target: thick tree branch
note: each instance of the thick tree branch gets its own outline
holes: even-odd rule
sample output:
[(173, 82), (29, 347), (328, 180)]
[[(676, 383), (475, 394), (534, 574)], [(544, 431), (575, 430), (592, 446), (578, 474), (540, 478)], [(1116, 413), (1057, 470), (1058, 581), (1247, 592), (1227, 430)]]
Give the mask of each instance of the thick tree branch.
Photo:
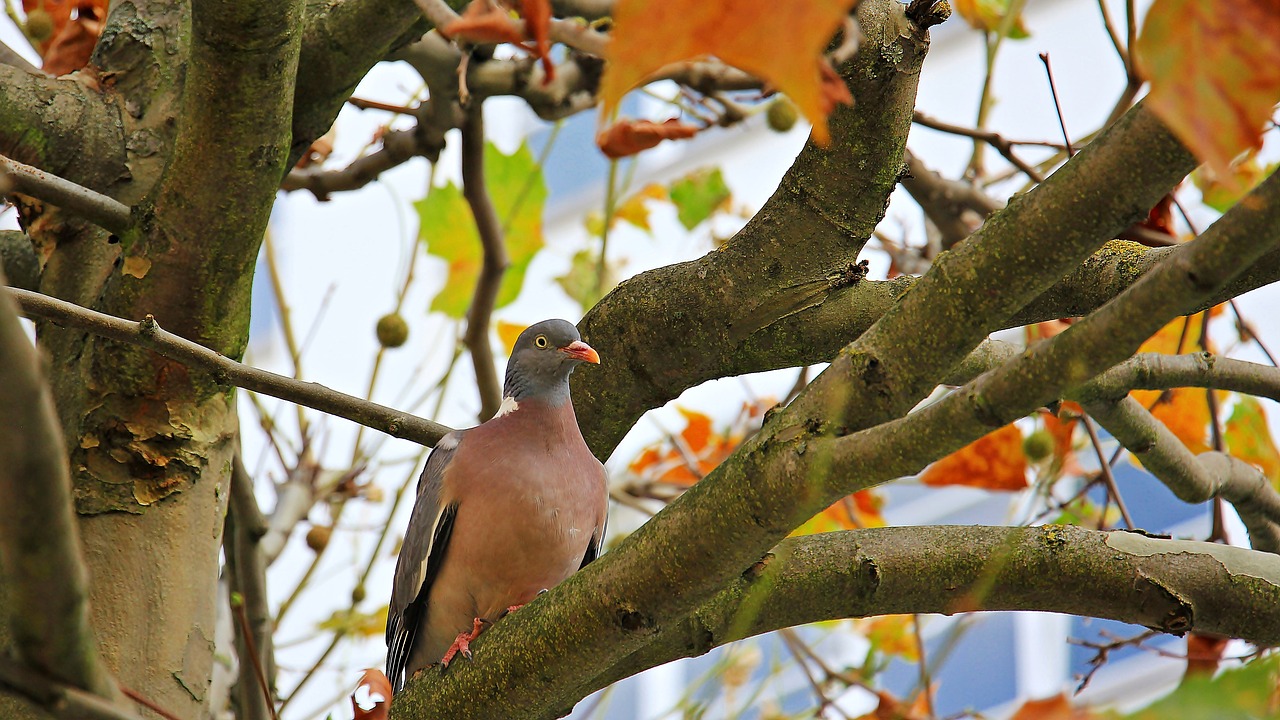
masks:
[[(1138, 624), (1179, 635), (1192, 631), (1245, 639), (1260, 645), (1275, 645), (1280, 637), (1280, 611), (1258, 613), (1258, 608), (1280, 608), (1280, 557), (1209, 543), (1160, 539), (1125, 531), (1099, 532), (1073, 526), (1054, 525), (1030, 528), (943, 526), (855, 530), (784, 540), (762, 561), (644, 648), (608, 670), (592, 684), (601, 686), (671, 660), (696, 656), (727, 643), (774, 630), (818, 621), (902, 613), (944, 613), (981, 610), (1029, 610), (1072, 614)], [(1063, 593), (1062, 587), (1089, 587), (1090, 593)]]
[(73, 512), (72, 487), (62, 435), (50, 390), (42, 375), (37, 354), (20, 323), (11, 290), (0, 290), (0, 415), (5, 418), (5, 429), (0, 435), (0, 562), (8, 594), (8, 622), (19, 657), (29, 666), (50, 677), (113, 701), (121, 697), (103, 664), (89, 624), (87, 571), (80, 554), (78, 526)]
[[(302, 0), (271, 3), (243, 3), (232, 0), (204, 0), (193, 4), (190, 52), (172, 157), (156, 190), (144, 224), (150, 231), (143, 235), (123, 239), (123, 273), (114, 276), (106, 294), (107, 306), (129, 317), (153, 313), (176, 333), (236, 358), (242, 354), (247, 337), (251, 272), (289, 152), (291, 110), (301, 42)], [(207, 290), (191, 293), (192, 277), (200, 277)], [(160, 263), (158, 248), (169, 246)]]
[(1271, 552), (1280, 552), (1280, 497), (1257, 468), (1223, 453), (1211, 452), (1196, 456), (1162, 423), (1137, 401), (1127, 397), (1116, 402), (1098, 401), (1084, 403), (1085, 409), (1181, 500), (1190, 503), (1199, 503), (1219, 496), (1233, 503), (1249, 531), (1254, 548)]
[[(868, 366), (874, 374), (836, 375), (824, 412), (798, 415), (788, 408), (776, 414), (753, 439), (614, 550), (558, 587), (541, 611), (500, 624), (480, 640), (496, 645), (502, 641), (522, 650), (454, 668), (442, 678), (411, 686), (411, 701), (457, 717), (502, 715), (509, 702), (529, 716), (548, 717), (600, 686), (583, 668), (611, 666), (701, 605), (804, 520), (848, 493), (919, 469), (932, 460), (981, 436), (986, 430), (1022, 416), (1131, 354), (1142, 341), (1188, 304), (1220, 290), (1230, 277), (1272, 245), (1280, 226), (1266, 213), (1239, 208), (1280, 208), (1266, 199), (1280, 180), (1269, 181), (1204, 235), (1179, 262), (1167, 262), (1106, 308), (955, 393), (907, 417), (843, 437), (831, 419), (845, 416), (865, 422), (876, 410), (849, 415), (842, 410), (853, 397), (890, 410), (907, 400), (858, 392), (876, 386), (888, 363)], [(966, 243), (948, 256), (969, 257), (969, 271), (955, 274), (954, 262), (933, 265), (939, 287), (912, 303), (916, 288), (885, 317), (880, 358), (898, 357), (890, 349), (916, 356), (923, 369), (898, 368), (905, 382), (890, 391), (926, 386), (930, 360), (947, 370), (958, 347), (940, 347), (932, 336), (935, 332), (964, 347), (969, 338), (932, 320), (901, 328), (899, 340), (888, 336), (895, 324), (944, 301), (971, 311), (963, 323), (982, 322), (1016, 309), (1020, 292), (1031, 297), (1054, 281), (1052, 277), (1018, 281), (1006, 276), (1034, 265), (1007, 244), (1027, 230), (989, 221), (985, 228), (1003, 228), (1011, 235)], [(1072, 161), (1081, 164), (1058, 180), (1091, 183), (1102, 169), (1148, 187), (1141, 193), (1157, 195), (1157, 185), (1171, 170), (1135, 172), (1127, 148), (1154, 144), (1164, 162), (1180, 167), (1193, 161), (1143, 111), (1113, 128), (1145, 128), (1132, 143), (1104, 139)], [(1116, 205), (1109, 197), (1093, 222), (1122, 229), (1143, 206), (1131, 195)], [(1071, 253), (1040, 248), (1035, 254), (1049, 276)], [(1009, 255), (994, 267), (962, 249), (969, 245)], [(1055, 242), (1079, 244), (1087, 257), (1087, 232), (1059, 229)], [(477, 703), (478, 687), (520, 687), (491, 702)], [(1015, 294), (1008, 301), (978, 292), (987, 282)], [(1069, 208), (1052, 203), (1027, 223), (1033, 225)], [(813, 383), (792, 405), (821, 405)], [(1139, 336), (1130, 342), (1114, 340), (1119, 328)], [(1078, 213), (1078, 185), (1068, 206)], [(1032, 202), (1035, 193), (1010, 208)]]
[(140, 322), (130, 322), (35, 293), (11, 288), (7, 291), (16, 299), (23, 313), (29, 317), (49, 320), (61, 326), (75, 328), (100, 336), (145, 347), (161, 355), (208, 372), (218, 384), (238, 386), (319, 410), (419, 444), (432, 445), (451, 429), (437, 423), (332, 390), (317, 383), (305, 382), (241, 364), (211, 350), (164, 330), (150, 317)]
[(467, 113), (467, 119), (462, 129), (462, 168), (463, 192), (472, 213), (483, 249), (483, 260), (472, 301), (467, 312), (467, 326), (464, 341), (471, 357), (481, 404), (479, 419), (483, 422), (496, 414), (502, 399), (502, 384), (498, 376), (489, 337), (490, 319), (495, 306), (503, 277), (510, 262), (506, 251), (503, 227), (487, 190), (484, 169), (485, 142), (483, 129), (482, 102), (473, 102)]
[[(827, 463), (826, 467), (857, 468), (856, 474), (881, 481), (918, 471), (928, 461), (978, 438), (984, 428), (1000, 427), (1061, 396), (1131, 355), (1142, 342), (1173, 318), (1217, 293), (1248, 265), (1280, 242), (1280, 175), (1273, 175), (1192, 243), (1187, 244), (1111, 302), (1054, 338), (1041, 342), (954, 393), (909, 416), (849, 436), (808, 443), (804, 465)], [(867, 485), (834, 474), (826, 479), (836, 497)]]
[(0, 191), (6, 183), (14, 190), (61, 207), (115, 233), (124, 233), (132, 226), (131, 208), (112, 198), (31, 166), (16, 161), (0, 155)]
[(96, 694), (51, 679), (6, 657), (0, 656), (0, 688), (25, 698), (58, 720), (144, 720), (141, 716)]
[(12, 65), (0, 63), (0, 153), (81, 184), (102, 189), (123, 170), (123, 158), (113, 156), (124, 143), (118, 107), (96, 91), (86, 87), (83, 78), (57, 79), (38, 73), (29, 73)]
[[(915, 402), (991, 329), (1025, 323), (1038, 306), (1046, 319), (1064, 316), (1054, 303), (1047, 309), (1036, 300), (1013, 320), (1008, 318), (1035, 296), (1062, 288), (1059, 276), (1076, 267), (1107, 239), (1134, 221), (1195, 165), (1192, 158), (1151, 114), (1140, 107), (1036, 189), (994, 216), (967, 242), (961, 244), (927, 280), (898, 279), (885, 283), (825, 284), (819, 279), (837, 269), (829, 249), (802, 253), (828, 263), (805, 280), (780, 281), (771, 268), (785, 268), (796, 243), (779, 237), (781, 222), (806, 223), (780, 214), (794, 201), (787, 189), (793, 177), (812, 178), (803, 153), (762, 212), (720, 251), (695, 261), (651, 271), (622, 284), (587, 315), (582, 325), (589, 342), (600, 347), (603, 357), (628, 357), (628, 365), (574, 377), (574, 394), (590, 445), (603, 457), (643, 412), (675, 398), (686, 389), (713, 377), (829, 360), (845, 344), (861, 334), (893, 306), (897, 317), (861, 343), (861, 351), (884, 371), (879, 379), (847, 404), (868, 411), (890, 401), (863, 421), (868, 424), (896, 415)], [(1133, 280), (1132, 265), (1106, 255), (1091, 278), (1076, 277), (1069, 287), (1090, 295), (1095, 308)], [(1105, 283), (1112, 294), (1104, 296), (1085, 285), (1117, 267), (1125, 271), (1128, 283)], [(687, 294), (707, 277), (718, 277), (715, 294), (702, 298)], [(625, 338), (621, 316), (639, 317), (640, 334)], [(672, 352), (664, 337), (684, 337), (690, 352)], [(828, 241), (841, 244), (869, 237), (869, 229)], [(923, 322), (938, 330), (904, 343)], [(838, 360), (833, 376), (851, 372), (850, 356)], [(856, 189), (841, 197), (865, 198), (868, 191)], [(1077, 198), (1080, 187), (1090, 187), (1091, 200)], [(889, 112), (887, 103), (875, 103), (873, 112)], [(784, 285), (781, 297), (766, 288)], [(893, 379), (894, 372), (904, 372), (903, 385)], [(999, 291), (976, 290), (979, 283)], [(894, 304), (911, 287), (906, 301)]]
[(39, 260), (32, 245), (32, 240), (23, 232), (16, 230), (0, 230), (0, 271), (5, 275), (12, 286), (28, 290), (34, 290), (38, 288), (41, 270)]
[[(1129, 241), (1114, 241), (1106, 244), (1096, 253), (1013, 316), (1004, 326), (1010, 327), (1057, 318), (1086, 315), (1112, 299), (1170, 256), (1185, 251), (1185, 245), (1154, 249)], [(1254, 289), (1280, 281), (1280, 248), (1269, 252), (1194, 310), (1202, 310)]]

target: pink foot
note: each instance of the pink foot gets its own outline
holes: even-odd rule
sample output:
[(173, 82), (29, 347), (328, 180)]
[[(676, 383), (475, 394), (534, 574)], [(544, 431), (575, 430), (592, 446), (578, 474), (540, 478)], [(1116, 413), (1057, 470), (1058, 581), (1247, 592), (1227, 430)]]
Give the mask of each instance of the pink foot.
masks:
[(464, 658), (472, 659), (472, 653), (469, 646), (470, 642), (476, 639), (484, 628), (485, 622), (482, 618), (474, 618), (472, 631), (459, 633), (441, 660), (441, 665), (446, 668), (459, 652)]

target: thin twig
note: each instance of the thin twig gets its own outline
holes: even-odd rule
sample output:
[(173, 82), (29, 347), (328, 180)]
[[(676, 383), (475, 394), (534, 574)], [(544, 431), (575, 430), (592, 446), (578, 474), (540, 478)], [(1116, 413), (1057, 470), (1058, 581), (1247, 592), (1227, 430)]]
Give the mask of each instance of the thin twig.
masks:
[(1100, 440), (1093, 423), (1088, 416), (1084, 415), (1081, 419), (1099, 461), (1101, 476), (1106, 486), (1110, 498), (1114, 500), (1127, 528), (1132, 529), (1136, 527), (1120, 493), (1110, 464), (1106, 458)]
[(1056, 113), (1060, 126), (1063, 137), (1065, 148), (1068, 158), (1074, 157), (1075, 152), (1073, 148), (1065, 125), (1065, 121), (1052, 72), (1048, 53), (1040, 53), (1039, 57), (1044, 66), (1048, 80)]
[(1106, 5), (1106, 0), (1098, 0), (1098, 5), (1107, 34), (1128, 75), (1131, 60), (1130, 55), (1119, 36)]
[(352, 97), (347, 100), (348, 104), (362, 110), (379, 110), (396, 114), (400, 114), (413, 116), (417, 116), (417, 109), (399, 105), (395, 105), (356, 97)]
[(121, 692), (130, 699), (139, 704), (142, 705), (166, 720), (183, 720), (177, 715), (167, 710), (145, 696), (136, 691), (121, 685)]
[(128, 206), (112, 198), (31, 166), (0, 155), (0, 184), (7, 180), (13, 190), (49, 202), (84, 218), (114, 233), (121, 234), (127, 231), (133, 224), (132, 212)]
[(918, 614), (912, 614), (912, 621), (913, 635), (915, 639), (920, 680), (921, 691), (925, 700), (927, 716), (932, 719), (936, 718), (933, 690), (929, 667)]
[(237, 603), (233, 597), (232, 608), (236, 616), (239, 627), (247, 647), (249, 658), (255, 674), (258, 685), (266, 702), (271, 718), (278, 720), (278, 714), (272, 699), (265, 672), (257, 650), (245, 611), (243, 600)]
[[(292, 322), (292, 313), (284, 293), (283, 283), (276, 258), (273, 234), (268, 227), (263, 239), (263, 252), (279, 317), (281, 333), (287, 347), (293, 367), (293, 378), (301, 380), (303, 373), (301, 354)], [(303, 440), (304, 447), (310, 434), (308, 421), (302, 405), (296, 405), (296, 410), (299, 433)]]
[(916, 110), (913, 117), (914, 122), (931, 129), (972, 138), (976, 141), (991, 145), (1008, 161), (1034, 181), (1042, 183), (1044, 176), (1040, 171), (1017, 156), (1012, 149), (1014, 144), (1027, 145), (1037, 145), (1049, 147), (1061, 147), (1053, 143), (1029, 141), (1014, 142), (1006, 139), (997, 133), (979, 128), (968, 128), (943, 122)]
[(237, 386), (296, 403), (373, 428), (392, 436), (425, 445), (433, 445), (451, 429), (446, 426), (336, 391), (316, 383), (304, 382), (239, 363), (209, 349), (164, 330), (149, 316), (141, 322), (132, 322), (87, 309), (49, 296), (13, 288), (9, 289), (24, 314), (49, 320), (59, 325), (78, 329), (115, 340), (146, 347), (165, 357), (211, 373), (218, 382)]
[(1244, 341), (1251, 341), (1255, 343), (1273, 367), (1279, 365), (1276, 358), (1266, 346), (1257, 334), (1253, 327), (1243, 316), (1235, 300), (1231, 299), (1228, 303), (1236, 319), (1236, 324), (1239, 329), (1239, 333)]
[(464, 342), (471, 356), (481, 403), (480, 421), (488, 420), (496, 413), (501, 403), (502, 389), (498, 376), (489, 335), (490, 322), (506, 270), (510, 263), (506, 250), (502, 225), (487, 189), (484, 171), (485, 142), (481, 103), (476, 102), (468, 109), (462, 132), (462, 168), (463, 192), (472, 212), (483, 249), (482, 266), (468, 314)]

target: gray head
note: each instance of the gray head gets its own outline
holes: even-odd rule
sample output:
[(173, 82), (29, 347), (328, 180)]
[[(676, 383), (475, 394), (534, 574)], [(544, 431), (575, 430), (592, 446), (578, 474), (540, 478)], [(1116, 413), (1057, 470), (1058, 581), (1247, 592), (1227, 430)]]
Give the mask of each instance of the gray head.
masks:
[(506, 372), (504, 395), (513, 398), (518, 402), (528, 398), (539, 398), (556, 406), (569, 398), (568, 378), (573, 369), (582, 362), (599, 364), (598, 353), (581, 340), (579, 332), (573, 324), (561, 319), (552, 319), (540, 322), (524, 330), (516, 341)]

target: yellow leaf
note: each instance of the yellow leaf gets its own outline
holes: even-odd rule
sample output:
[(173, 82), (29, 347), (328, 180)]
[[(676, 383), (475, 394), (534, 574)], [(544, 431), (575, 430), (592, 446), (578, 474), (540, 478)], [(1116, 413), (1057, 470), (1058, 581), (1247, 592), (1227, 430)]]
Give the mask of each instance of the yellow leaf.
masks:
[(603, 118), (611, 117), (622, 96), (671, 63), (713, 56), (756, 76), (790, 97), (813, 125), (813, 139), (823, 145), (830, 139), (825, 120), (833, 101), (845, 99), (832, 96), (845, 87), (823, 82), (824, 68), (830, 69), (822, 53), (848, 14), (855, 0), (793, 0), (782, 5), (773, 0), (741, 0), (731, 3), (700, 0), (667, 0), (659, 3), (646, 0), (618, 0), (613, 12), (614, 28), (600, 93)]
[(886, 615), (871, 618), (859, 623), (860, 629), (876, 649), (885, 654), (897, 655), (910, 664), (919, 661), (918, 644), (911, 615)]
[(1154, 0), (1134, 49), (1138, 70), (1152, 86), (1147, 101), (1160, 118), (1197, 157), (1208, 164), (1224, 179), (1230, 179), (1229, 165), (1242, 152), (1260, 147), (1262, 129), (1280, 98), (1280, 10), (1275, 0), (1235, 0), (1225, 4), (1217, 0)]
[[(1009, 10), (1010, 0), (952, 0), (951, 4), (955, 11), (968, 22), (971, 27), (988, 32), (996, 32), (1000, 30)], [(1007, 36), (1012, 39), (1022, 39), (1030, 36), (1019, 14), (1012, 22)]]
[(520, 334), (526, 329), (526, 325), (519, 323), (513, 323), (500, 319), (495, 322), (495, 328), (508, 356), (513, 352), (514, 345)]

